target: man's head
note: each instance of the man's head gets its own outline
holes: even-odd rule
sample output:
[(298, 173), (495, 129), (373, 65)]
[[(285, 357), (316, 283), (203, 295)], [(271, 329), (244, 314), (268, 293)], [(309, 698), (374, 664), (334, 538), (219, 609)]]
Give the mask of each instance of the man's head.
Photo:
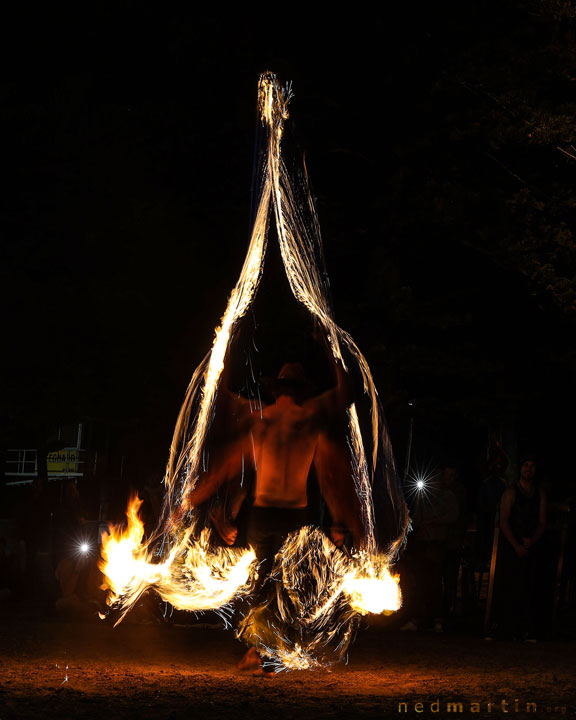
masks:
[(536, 475), (536, 464), (534, 458), (530, 457), (526, 457), (522, 463), (520, 469), (520, 479), (527, 482), (531, 482), (535, 479)]
[(283, 395), (288, 395), (295, 399), (304, 395), (308, 384), (305, 371), (301, 363), (297, 362), (290, 362), (284, 364), (280, 370), (274, 384), (275, 394), (277, 398)]
[(488, 471), (490, 475), (499, 476), (504, 474), (509, 463), (509, 458), (497, 441), (492, 449), (488, 463)]
[(443, 466), (441, 478), (442, 484), (445, 488), (450, 489), (456, 484), (458, 473), (457, 467), (453, 464), (448, 463)]

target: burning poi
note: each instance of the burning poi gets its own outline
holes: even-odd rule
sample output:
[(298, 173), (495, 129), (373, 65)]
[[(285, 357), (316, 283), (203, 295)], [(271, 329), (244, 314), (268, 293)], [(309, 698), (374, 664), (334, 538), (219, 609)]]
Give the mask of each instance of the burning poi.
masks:
[[(216, 610), (228, 618), (239, 598), (246, 598), (237, 634), (274, 669), (314, 668), (343, 658), (362, 614), (392, 612), (401, 606), (399, 578), (389, 573), (410, 525), (381, 407), (368, 364), (351, 337), (336, 324), (328, 298), (327, 277), (322, 267), (321, 231), (304, 169), (291, 175), (282, 156), (282, 139), (291, 93), (268, 71), (259, 78), (258, 112), (267, 137), (260, 170), (258, 202), (247, 255), (209, 352), (193, 374), (176, 424), (165, 477), (164, 509), (156, 530), (145, 539), (137, 497), (129, 503), (127, 528), (113, 528), (103, 536), (101, 569), (109, 589), (108, 603), (119, 611), (118, 623), (148, 588), (177, 609), (193, 611)], [(252, 398), (232, 394), (227, 387), (231, 344), (256, 296), (262, 276), (271, 221), (275, 229), (283, 265), (291, 291), (314, 321), (316, 334), (326, 346), (337, 384), (322, 394), (306, 397), (304, 368), (292, 362), (284, 366), (274, 386), (272, 402), (262, 398), (258, 384)], [(266, 565), (257, 541), (250, 547), (229, 547), (237, 541), (234, 520), (243, 502), (252, 502), (252, 511), (286, 528)], [(316, 523), (305, 520), (308, 503), (306, 479), (312, 467), (332, 523), (327, 535)]]

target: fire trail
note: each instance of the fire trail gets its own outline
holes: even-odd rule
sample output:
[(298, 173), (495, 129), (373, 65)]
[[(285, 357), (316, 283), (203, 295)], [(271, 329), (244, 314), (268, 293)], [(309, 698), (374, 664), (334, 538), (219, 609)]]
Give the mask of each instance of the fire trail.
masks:
[[(273, 562), (273, 597), (252, 607), (240, 625), (243, 637), (276, 662), (278, 668), (307, 668), (341, 659), (350, 643), (360, 613), (397, 611), (401, 602), (398, 579), (389, 572), (408, 529), (408, 514), (399, 484), (383, 413), (368, 364), (351, 337), (337, 325), (328, 298), (327, 278), (321, 267), (322, 250), (319, 225), (305, 170), (291, 174), (282, 155), (282, 141), (291, 93), (289, 87), (283, 88), (271, 72), (261, 75), (258, 90), (258, 112), (267, 140), (260, 171), (257, 209), (245, 262), (214, 337), (213, 345), (192, 376), (176, 425), (166, 470), (164, 511), (156, 531), (144, 540), (144, 528), (138, 517), (138, 500), (130, 501), (127, 528), (114, 528), (104, 536), (101, 567), (110, 590), (108, 602), (119, 610), (120, 621), (144, 592), (151, 588), (176, 608), (194, 611), (217, 609), (227, 616), (237, 598), (250, 597), (258, 572), (254, 550), (218, 547), (201, 506), (191, 507), (189, 500), (212, 461), (207, 450), (210, 432), (215, 416), (223, 373), (234, 336), (254, 301), (261, 281), (272, 222), (291, 293), (310, 315), (332, 361), (356, 380), (359, 392), (344, 410), (345, 437), (339, 452), (347, 453), (348, 478), (363, 542), (351, 554), (340, 549), (318, 528), (310, 525), (290, 534)], [(260, 399), (254, 402), (253, 412), (263, 411)]]

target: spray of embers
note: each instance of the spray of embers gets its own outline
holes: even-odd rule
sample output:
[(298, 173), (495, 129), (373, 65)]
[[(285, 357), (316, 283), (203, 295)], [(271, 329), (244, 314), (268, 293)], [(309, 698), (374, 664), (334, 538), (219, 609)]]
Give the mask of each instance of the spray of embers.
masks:
[(336, 547), (320, 529), (311, 527), (306, 527), (290, 535), (277, 555), (269, 580), (270, 587), (265, 601), (250, 610), (240, 624), (238, 634), (241, 639), (257, 648), (260, 654), (268, 659), (277, 671), (284, 669), (309, 669), (340, 660), (348, 648), (357, 625), (358, 616), (370, 613), (392, 613), (400, 607), (399, 577), (390, 574), (386, 558), (363, 551), (351, 556)]
[[(269, 601), (251, 608), (240, 623), (239, 634), (282, 668), (310, 668), (342, 658), (352, 638), (359, 614), (397, 611), (401, 604), (399, 584), (389, 571), (408, 530), (409, 518), (399, 484), (381, 407), (368, 364), (351, 337), (336, 324), (328, 298), (327, 278), (321, 269), (321, 241), (318, 221), (305, 172), (293, 179), (284, 162), (280, 149), (291, 89), (282, 87), (272, 73), (262, 74), (257, 95), (260, 118), (266, 132), (267, 146), (261, 170), (258, 203), (251, 239), (239, 280), (233, 289), (212, 346), (192, 377), (176, 424), (166, 472), (164, 513), (157, 530), (144, 540), (144, 528), (138, 517), (139, 500), (130, 502), (127, 528), (113, 528), (103, 537), (101, 569), (110, 590), (108, 603), (120, 610), (119, 621), (149, 587), (176, 608), (197, 611), (212, 609), (228, 611), (232, 601), (250, 594), (258, 572), (253, 550), (215, 547), (203, 513), (188, 504), (188, 499), (207, 463), (206, 447), (225, 361), (235, 331), (253, 302), (263, 273), (270, 220), (273, 216), (285, 271), (294, 296), (310, 313), (322, 333), (333, 359), (360, 379), (362, 407), (352, 403), (347, 410), (347, 441), (364, 540), (363, 546), (351, 555), (337, 548), (320, 529), (308, 526), (289, 536), (275, 559), (269, 583), (272, 588)], [(388, 509), (385, 545), (381, 542), (374, 499), (385, 495)]]
[(107, 600), (109, 605), (117, 607), (120, 612), (117, 623), (121, 621), (126, 613), (148, 588), (154, 588), (161, 598), (177, 609), (196, 611), (215, 609), (224, 609), (234, 597), (247, 592), (251, 589), (255, 556), (253, 551), (210, 547), (210, 529), (204, 528), (197, 537), (193, 537), (193, 526), (183, 528), (175, 537), (161, 562), (155, 559), (157, 554), (150, 549), (151, 541), (144, 542), (144, 526), (138, 514), (142, 501), (134, 496), (129, 503), (126, 528), (111, 527), (109, 533), (103, 535), (100, 568), (105, 576), (109, 594)]

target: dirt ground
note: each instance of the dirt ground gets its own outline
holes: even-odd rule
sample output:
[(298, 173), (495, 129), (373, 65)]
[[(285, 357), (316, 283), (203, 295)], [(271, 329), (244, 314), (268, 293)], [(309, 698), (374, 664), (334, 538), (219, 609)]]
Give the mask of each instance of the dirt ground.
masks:
[[(217, 718), (244, 718), (274, 720), (285, 718), (379, 718), (403, 716), (451, 717), (455, 715), (476, 717), (554, 717), (576, 715), (574, 644), (563, 639), (532, 645), (500, 641), (489, 642), (471, 634), (402, 633), (379, 624), (361, 630), (350, 652), (348, 664), (313, 672), (282, 672), (271, 680), (237, 672), (235, 665), (245, 651), (230, 631), (208, 626), (138, 625), (126, 622), (115, 628), (103, 621), (69, 623), (54, 619), (32, 622), (3, 615), (0, 619), (0, 720), (40, 718), (75, 719), (116, 718), (202, 720)], [(536, 703), (535, 711), (526, 712), (526, 703)]]

